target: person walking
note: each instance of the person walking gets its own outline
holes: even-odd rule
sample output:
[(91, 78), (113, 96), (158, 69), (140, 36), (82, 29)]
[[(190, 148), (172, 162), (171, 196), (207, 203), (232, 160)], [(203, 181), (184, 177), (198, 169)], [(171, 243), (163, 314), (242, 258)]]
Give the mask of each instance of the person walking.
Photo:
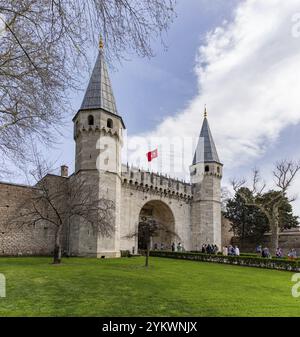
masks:
[(293, 260), (297, 258), (297, 254), (295, 249), (294, 248), (290, 250), (288, 254), (288, 258), (291, 260)]
[(228, 247), (226, 246), (224, 247), (223, 248), (223, 252), (222, 250), (223, 256), (228, 256)]
[(239, 246), (235, 246), (234, 252), (235, 256), (240, 256), (240, 251), (238, 247)]
[(262, 246), (260, 245), (259, 244), (256, 248), (256, 253), (258, 254), (262, 254)]
[(276, 258), (281, 258), (283, 256), (281, 248), (278, 247), (276, 250)]

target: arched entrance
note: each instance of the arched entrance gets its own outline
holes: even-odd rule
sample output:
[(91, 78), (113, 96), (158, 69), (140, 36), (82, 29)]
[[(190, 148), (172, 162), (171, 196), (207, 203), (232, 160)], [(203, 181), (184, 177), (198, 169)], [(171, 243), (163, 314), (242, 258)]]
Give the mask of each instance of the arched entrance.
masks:
[[(175, 221), (173, 213), (169, 206), (163, 202), (159, 200), (154, 200), (146, 203), (142, 208), (139, 215), (139, 223), (147, 219), (155, 220), (157, 223), (161, 224), (163, 228), (168, 230), (159, 230), (156, 236), (151, 239), (151, 249), (166, 249), (170, 250), (171, 246), (175, 239), (171, 233), (175, 233)], [(139, 231), (138, 240), (138, 249), (146, 249), (146, 243), (145, 238), (141, 235), (141, 231)]]

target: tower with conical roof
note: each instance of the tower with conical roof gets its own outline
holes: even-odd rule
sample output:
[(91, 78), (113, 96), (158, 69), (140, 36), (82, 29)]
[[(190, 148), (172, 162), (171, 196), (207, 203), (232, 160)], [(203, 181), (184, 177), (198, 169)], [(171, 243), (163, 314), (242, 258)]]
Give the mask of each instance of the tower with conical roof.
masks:
[(108, 72), (103, 49), (103, 42), (100, 40), (98, 56), (95, 63), (92, 74), (81, 105), (79, 110), (73, 119), (74, 127), (74, 139), (76, 144), (75, 159), (75, 172), (76, 176), (83, 177), (87, 187), (97, 188), (99, 199), (103, 198), (113, 202), (113, 219), (111, 219), (114, 230), (109, 237), (102, 237), (94, 232), (90, 226), (80, 219), (74, 227), (71, 240), (72, 246), (70, 249), (74, 255), (115, 257), (120, 255), (120, 214), (121, 192), (121, 153), (124, 125), (122, 118), (118, 113)]
[(221, 250), (221, 192), (222, 164), (219, 159), (216, 148), (208, 122), (206, 108), (205, 106), (204, 118), (195, 153), (192, 164), (190, 168), (193, 198), (191, 209), (191, 224), (192, 232), (191, 234), (192, 246), (194, 250), (200, 250), (203, 244), (216, 244)]

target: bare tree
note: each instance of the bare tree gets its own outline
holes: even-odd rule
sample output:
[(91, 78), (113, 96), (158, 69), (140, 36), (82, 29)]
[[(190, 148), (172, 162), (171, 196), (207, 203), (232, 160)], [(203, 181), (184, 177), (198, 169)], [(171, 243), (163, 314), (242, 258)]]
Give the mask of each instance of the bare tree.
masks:
[(145, 260), (145, 267), (149, 267), (149, 259), (151, 244), (151, 239), (159, 235), (159, 233), (165, 233), (173, 237), (179, 238), (179, 236), (173, 231), (169, 229), (167, 225), (160, 223), (153, 219), (148, 219), (145, 217), (143, 217), (138, 226), (138, 230), (125, 236), (125, 238), (142, 237), (145, 241), (146, 245)]
[(70, 90), (78, 89), (80, 76), (87, 68), (87, 58), (92, 43), (96, 47), (95, 41), (99, 39), (99, 33), (103, 36), (107, 58), (111, 63), (122, 60), (128, 52), (134, 52), (142, 56), (153, 56), (150, 39), (160, 37), (163, 42), (163, 34), (168, 28), (173, 19), (175, 0), (16, 0), (0, 0), (0, 139), (0, 152), (2, 156), (23, 160), (26, 156), (26, 142), (30, 136), (36, 138), (41, 141), (49, 143), (53, 140), (53, 130), (62, 124), (65, 113), (70, 110), (69, 97)]
[[(250, 188), (245, 188), (246, 183), (246, 179), (236, 180), (232, 180), (233, 190), (240, 195), (248, 206), (253, 206), (259, 208), (267, 217), (271, 231), (271, 252), (274, 254), (278, 246), (279, 232), (280, 228), (279, 223), (279, 212), (282, 205), (287, 198), (287, 192), (300, 168), (300, 163), (296, 163), (292, 161), (282, 160), (276, 164), (273, 172), (274, 182), (277, 189), (266, 192), (266, 183), (262, 180), (258, 169), (254, 169)], [(297, 198), (293, 197), (288, 199), (289, 203), (293, 201)]]
[(114, 213), (114, 202), (103, 198), (99, 198), (97, 189), (93, 186), (88, 184), (84, 179), (76, 175), (69, 178), (69, 179), (51, 175), (45, 175), (49, 167), (39, 160), (37, 163), (36, 169), (32, 174), (37, 183), (35, 193), (23, 203), (19, 207), (14, 216), (7, 220), (7, 225), (19, 228), (27, 227), (41, 222), (49, 224), (54, 229), (54, 238), (53, 263), (57, 264), (61, 263), (63, 233), (67, 226), (70, 226), (73, 220), (80, 219), (92, 227), (95, 235), (100, 235), (106, 237), (110, 236), (114, 227), (113, 225)]

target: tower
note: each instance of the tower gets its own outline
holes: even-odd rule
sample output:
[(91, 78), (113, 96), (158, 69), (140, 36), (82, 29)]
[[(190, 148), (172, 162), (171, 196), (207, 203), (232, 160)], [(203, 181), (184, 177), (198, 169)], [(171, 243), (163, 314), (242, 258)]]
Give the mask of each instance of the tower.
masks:
[(222, 164), (219, 159), (214, 141), (209, 127), (206, 108), (205, 107), (204, 118), (198, 142), (192, 164), (190, 168), (193, 198), (192, 207), (191, 205), (192, 246), (194, 250), (200, 250), (203, 243), (215, 244), (221, 249), (221, 192)]
[(104, 198), (113, 202), (113, 212), (114, 216), (111, 220), (114, 228), (110, 237), (103, 237), (93, 231), (88, 224), (83, 221), (78, 219), (71, 230), (71, 254), (77, 255), (94, 256), (100, 257), (102, 256), (115, 257), (120, 255), (120, 214), (121, 192), (121, 154), (123, 131), (125, 128), (122, 118), (118, 113), (105, 60), (102, 41), (100, 41), (98, 55), (83, 101), (79, 110), (73, 119), (74, 127), (74, 139), (76, 144), (75, 159), (75, 174), (83, 178), (87, 185), (93, 186), (97, 189), (98, 199)]

